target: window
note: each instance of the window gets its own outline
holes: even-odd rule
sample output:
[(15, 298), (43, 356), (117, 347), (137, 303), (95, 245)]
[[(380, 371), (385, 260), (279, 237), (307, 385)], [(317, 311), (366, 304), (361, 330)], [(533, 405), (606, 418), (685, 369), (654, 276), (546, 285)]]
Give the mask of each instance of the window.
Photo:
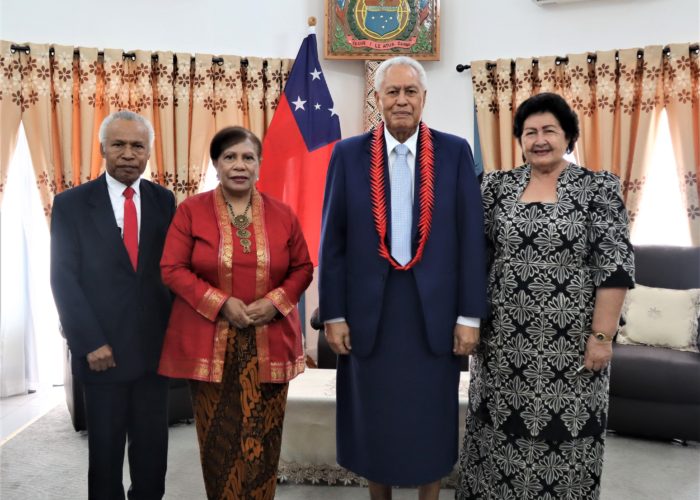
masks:
[(660, 245), (691, 246), (690, 230), (682, 203), (680, 182), (677, 171), (666, 112), (662, 111), (651, 163), (641, 197), (639, 210), (631, 236), (632, 243), (636, 245)]
[(200, 193), (214, 189), (219, 183), (217, 176), (216, 170), (213, 164), (210, 160), (206, 167), (206, 171), (205, 176), (203, 181), (200, 185), (199, 191)]
[(0, 377), (1, 381), (0, 396), (4, 397), (62, 383), (63, 342), (58, 331), (58, 319), (49, 283), (50, 253), (50, 241), (49, 230), (38, 191), (24, 130), (20, 128), (17, 146), (10, 167), (2, 205), (0, 231), (1, 302), (2, 318), (0, 322)]

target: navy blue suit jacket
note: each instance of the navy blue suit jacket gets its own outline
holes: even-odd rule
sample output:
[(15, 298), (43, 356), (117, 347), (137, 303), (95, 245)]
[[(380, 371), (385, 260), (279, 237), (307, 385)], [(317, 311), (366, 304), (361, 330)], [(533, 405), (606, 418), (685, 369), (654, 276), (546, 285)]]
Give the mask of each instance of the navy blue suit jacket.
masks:
[[(138, 270), (133, 269), (117, 225), (107, 189), (106, 176), (102, 177), (61, 193), (54, 200), (51, 225), (51, 284), (63, 331), (72, 355), (72, 369), (75, 377), (91, 383), (123, 382), (136, 379), (147, 372), (156, 372), (172, 301), (170, 291), (162, 284), (159, 264), (167, 231), (175, 210), (175, 199), (170, 191), (146, 180), (140, 180), (141, 212), (139, 243)], [(90, 371), (85, 355), (108, 343), (113, 351), (116, 367), (100, 372)]]
[[(482, 204), (479, 187), (474, 170), (471, 150), (466, 140), (431, 129), (434, 140), (435, 164), (435, 201), (430, 234), (421, 260), (413, 268), (430, 348), (437, 356), (451, 352), (453, 345), (453, 331), (458, 316), (484, 317), (486, 312), (486, 262)], [(328, 170), (325, 190), (321, 239), (319, 295), (321, 321), (344, 316), (349, 324), (353, 354), (368, 356), (373, 348), (382, 311), (385, 281), (390, 269), (390, 263), (378, 254), (379, 240), (371, 210), (369, 169), (371, 132), (336, 143)], [(413, 255), (417, 249), (418, 194), (420, 190), (420, 165), (416, 160), (413, 223)], [(389, 179), (387, 154), (385, 150), (385, 179)], [(390, 232), (387, 237), (387, 247), (390, 243)], [(387, 200), (391, 199), (387, 185)]]

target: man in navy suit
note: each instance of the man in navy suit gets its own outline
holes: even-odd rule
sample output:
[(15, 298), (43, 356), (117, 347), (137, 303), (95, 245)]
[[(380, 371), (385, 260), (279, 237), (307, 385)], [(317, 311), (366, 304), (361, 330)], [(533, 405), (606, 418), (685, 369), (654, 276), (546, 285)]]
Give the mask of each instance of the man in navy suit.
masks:
[(479, 319), (486, 313), (486, 269), (482, 203), (470, 148), (466, 140), (430, 129), (420, 120), (426, 97), (426, 76), (421, 64), (406, 56), (383, 61), (375, 75), (375, 96), (385, 121), (371, 132), (339, 142), (334, 149), (326, 180), (320, 254), (320, 312), (329, 344), (339, 356), (337, 378), (337, 463), (368, 479), (371, 499), (391, 498), (391, 485), (419, 486), (420, 499), (438, 499), (440, 479), (449, 474), (457, 458), (459, 355), (468, 355), (479, 341)]
[(122, 471), (127, 437), (131, 482), (128, 499), (160, 499), (164, 494), (168, 439), (167, 412), (168, 379), (156, 373), (171, 304), (171, 294), (161, 281), (159, 263), (167, 230), (175, 210), (175, 199), (171, 192), (140, 177), (149, 159), (154, 129), (146, 119), (130, 111), (121, 111), (106, 117), (100, 129), (100, 144), (107, 172), (96, 179), (57, 195), (54, 201), (51, 226), (51, 284), (62, 327), (71, 353), (73, 375), (84, 383), (89, 450), (88, 492), (90, 500), (123, 499)]

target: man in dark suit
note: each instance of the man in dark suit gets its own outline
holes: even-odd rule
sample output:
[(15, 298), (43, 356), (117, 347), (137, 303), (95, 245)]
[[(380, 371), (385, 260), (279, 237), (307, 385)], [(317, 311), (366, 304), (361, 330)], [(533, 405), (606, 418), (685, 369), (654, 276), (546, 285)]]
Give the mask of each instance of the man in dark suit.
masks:
[(156, 373), (171, 304), (170, 293), (161, 280), (159, 263), (167, 230), (175, 210), (175, 199), (171, 192), (140, 177), (149, 159), (154, 129), (144, 118), (130, 111), (121, 111), (106, 117), (100, 129), (100, 144), (107, 171), (97, 179), (57, 195), (54, 201), (51, 226), (51, 284), (61, 323), (71, 352), (73, 375), (84, 383), (89, 450), (88, 490), (90, 500), (123, 499), (122, 473), (125, 445), (127, 437), (131, 483), (128, 499), (161, 499), (164, 493), (168, 441), (167, 410), (168, 379)]
[(368, 479), (371, 499), (391, 498), (391, 485), (419, 485), (420, 499), (438, 499), (440, 479), (450, 473), (457, 458), (459, 357), (470, 353), (479, 340), (478, 324), (486, 309), (486, 268), (482, 205), (470, 148), (466, 140), (430, 129), (420, 121), (426, 95), (426, 75), (421, 65), (411, 58), (399, 57), (382, 62), (375, 75), (375, 96), (385, 121), (373, 131), (339, 142), (334, 150), (326, 180), (320, 254), (320, 313), (330, 347), (339, 354), (337, 380), (337, 463)]

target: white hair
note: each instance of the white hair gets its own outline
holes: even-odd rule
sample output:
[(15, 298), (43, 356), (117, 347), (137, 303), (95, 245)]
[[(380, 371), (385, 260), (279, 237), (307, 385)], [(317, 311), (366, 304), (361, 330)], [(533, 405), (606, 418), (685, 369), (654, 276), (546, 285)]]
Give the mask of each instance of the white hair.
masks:
[(118, 111), (111, 114), (104, 119), (99, 129), (98, 135), (100, 144), (104, 146), (105, 144), (107, 129), (112, 122), (116, 120), (136, 121), (143, 125), (147, 130), (149, 141), (149, 145), (152, 147), (155, 135), (153, 127), (149, 120), (134, 112), (127, 110), (121, 110), (123, 111)]
[(407, 56), (398, 56), (386, 60), (382, 62), (375, 72), (374, 85), (375, 91), (379, 92), (380, 90), (388, 69), (393, 66), (398, 65), (405, 65), (410, 67), (416, 71), (422, 90), (427, 90), (427, 75), (422, 65), (416, 60)]

